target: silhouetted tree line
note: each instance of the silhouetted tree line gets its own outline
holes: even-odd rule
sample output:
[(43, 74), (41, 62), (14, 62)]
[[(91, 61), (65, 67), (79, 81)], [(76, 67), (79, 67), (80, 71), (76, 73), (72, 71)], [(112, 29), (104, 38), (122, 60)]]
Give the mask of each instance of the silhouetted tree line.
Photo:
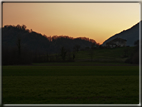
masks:
[[(135, 47), (130, 57), (128, 57), (125, 62), (128, 63), (135, 64), (139, 64), (139, 59), (140, 61), (139, 56), (139, 40), (138, 40), (134, 42)], [(125, 50), (125, 56), (127, 57), (127, 51), (129, 50)]]
[(95, 40), (84, 37), (77, 38), (73, 38), (68, 36), (58, 36), (48, 37), (39, 33), (35, 32), (31, 29), (30, 31), (28, 28), (27, 30), (25, 25), (20, 26), (20, 25), (15, 26), (11, 25), (7, 25), (2, 28), (2, 63), (3, 65), (20, 64), (29, 64), (33, 62), (45, 62), (64, 61), (73, 61), (75, 60), (76, 54), (75, 53), (82, 49), (84, 49), (87, 47), (91, 48), (92, 43), (94, 44), (98, 44), (95, 41)]
[(37, 63), (50, 62), (73, 62), (75, 59), (75, 53), (70, 51), (71, 50), (65, 49), (67, 48), (62, 47), (59, 53), (54, 54), (50, 54), (46, 53), (45, 55), (45, 53), (41, 54), (37, 53), (37, 54), (33, 56), (33, 62)]
[(11, 65), (26, 64), (31, 64), (32, 62), (32, 55), (28, 49), (27, 48), (23, 48), (19, 50), (19, 48), (17, 47), (2, 47), (2, 64), (5, 65)]

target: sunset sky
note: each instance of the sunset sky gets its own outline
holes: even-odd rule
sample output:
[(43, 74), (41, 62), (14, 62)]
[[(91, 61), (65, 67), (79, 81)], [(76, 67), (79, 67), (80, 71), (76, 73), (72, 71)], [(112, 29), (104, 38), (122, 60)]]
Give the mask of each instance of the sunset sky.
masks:
[(39, 33), (44, 34), (47, 36), (52, 36), (56, 35), (61, 36), (59, 35), (64, 35), (76, 38), (77, 37), (87, 37), (91, 39), (93, 39), (98, 43), (102, 43), (107, 39), (115, 34), (127, 29), (131, 27), (140, 21), (140, 4), (138, 3), (3, 3), (3, 26), (8, 25), (18, 25), (16, 24), (22, 25), (26, 25), (28, 29), (32, 29), (34, 31)]

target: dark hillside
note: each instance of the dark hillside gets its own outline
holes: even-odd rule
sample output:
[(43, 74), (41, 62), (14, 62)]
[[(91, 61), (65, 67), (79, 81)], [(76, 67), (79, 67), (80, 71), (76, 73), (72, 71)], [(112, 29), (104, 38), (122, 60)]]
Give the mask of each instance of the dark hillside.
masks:
[(90, 47), (93, 45), (91, 44), (95, 44), (97, 43), (93, 40), (88, 38), (83, 37), (85, 38), (79, 37), (81, 38), (74, 38), (66, 36), (58, 36), (48, 37), (39, 33), (35, 32), (31, 30), (28, 29), (27, 30), (25, 25), (20, 26), (20, 25), (15, 26), (9, 25), (2, 27), (2, 61), (3, 65), (20, 64), (29, 64), (33, 62), (40, 62), (59, 61), (63, 61), (61, 60), (66, 59), (72, 61), (73, 61), (73, 54), (75, 58), (75, 56), (74, 53), (71, 54), (72, 51), (78, 51), (83, 48)]
[(2, 43), (3, 47), (7, 46), (14, 47), (16, 46), (18, 38), (21, 40), (21, 47), (25, 47), (34, 52), (38, 52), (53, 53), (58, 53), (62, 47), (64, 47), (72, 51), (74, 47), (74, 46), (79, 45), (81, 50), (82, 47), (83, 48), (87, 47), (91, 47), (91, 45), (93, 42), (96, 43), (95, 41), (88, 38), (73, 38), (66, 36), (60, 36), (46, 37), (46, 36), (33, 31), (28, 29), (27, 30), (25, 25), (21, 26), (19, 25), (15, 26), (7, 25), (2, 28)]
[[(26, 27), (23, 26), (25, 25), (21, 26), (18, 26), (18, 24), (15, 28), (15, 26), (6, 26), (3, 28), (2, 29), (2, 46), (5, 47), (5, 46), (8, 47), (15, 47), (17, 46), (17, 42), (19, 38), (21, 41), (21, 47), (25, 47), (34, 52), (43, 52), (47, 50), (44, 50), (50, 46), (50, 43), (48, 39), (40, 34), (36, 33), (37, 32), (27, 30)], [(25, 28), (21, 28), (23, 27), (24, 27)]]
[(105, 42), (101, 45), (106, 46), (106, 43), (116, 38), (121, 38), (127, 40), (126, 42), (126, 46), (134, 46), (134, 44), (138, 39), (139, 41), (139, 25), (142, 21), (140, 22), (128, 29), (127, 30), (123, 30), (123, 31), (119, 33), (114, 35), (115, 36), (112, 36), (105, 41), (103, 41)]

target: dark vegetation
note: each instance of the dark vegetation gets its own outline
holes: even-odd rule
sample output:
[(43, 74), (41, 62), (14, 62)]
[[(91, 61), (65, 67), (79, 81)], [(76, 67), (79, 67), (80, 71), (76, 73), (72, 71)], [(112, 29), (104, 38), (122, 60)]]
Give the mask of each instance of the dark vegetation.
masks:
[(124, 56), (129, 58), (126, 59), (125, 63), (126, 61), (126, 63), (139, 64), (139, 40), (138, 40), (134, 43), (135, 47), (130, 56), (128, 57), (128, 52), (127, 54), (128, 50), (128, 49), (123, 50), (125, 51), (125, 55)]
[[(139, 104), (139, 67), (134, 65), (133, 67), (129, 64), (124, 64), (124, 62), (131, 63), (138, 63), (138, 53), (139, 51), (138, 42), (139, 41), (135, 42), (135, 47), (118, 47), (114, 48), (106, 47), (100, 45), (93, 40), (86, 38), (73, 38), (66, 36), (59, 36), (47, 37), (44, 35), (39, 34), (31, 30), (26, 29), (25, 25), (21, 26), (17, 25), (18, 26), (5, 26), (2, 30), (2, 65), (13, 65), (11, 66), (3, 66), (2, 69), (3, 83), (2, 81), (3, 89), (3, 98), (2, 103), (5, 104)], [(24, 64), (28, 64), (27, 66)]]
[(27, 64), (38, 63), (59, 62), (64, 62), (85, 61), (106, 62), (124, 62), (128, 63), (137, 64), (139, 63), (139, 43), (137, 40), (135, 43), (135, 47), (117, 47), (115, 48), (105, 47), (95, 42), (97, 41), (88, 38), (82, 37), (78, 38), (74, 38), (67, 36), (58, 36), (48, 37), (45, 35), (40, 34), (28, 29), (27, 30), (25, 25), (20, 26), (20, 25), (15, 26), (7, 25), (2, 28), (2, 64), (5, 65), (10, 65)]
[(2, 100), (3, 104), (138, 104), (139, 102), (139, 67), (137, 66), (63, 66), (42, 66), (36, 65), (38, 66), (3, 66), (3, 80), (2, 84), (3, 92), (3, 98)]
[(15, 26), (9, 25), (7, 25), (2, 28), (2, 51), (3, 65), (20, 64), (29, 64), (33, 62), (51, 62), (70, 61), (74, 61), (75, 56), (75, 52), (77, 52), (81, 49), (83, 49), (87, 47), (90, 48), (92, 44), (94, 44), (99, 45), (93, 40), (88, 38), (82, 37), (78, 38), (74, 38), (67, 36), (58, 36), (48, 37), (45, 35), (40, 34), (28, 29), (27, 30), (25, 25), (20, 26), (20, 25)]

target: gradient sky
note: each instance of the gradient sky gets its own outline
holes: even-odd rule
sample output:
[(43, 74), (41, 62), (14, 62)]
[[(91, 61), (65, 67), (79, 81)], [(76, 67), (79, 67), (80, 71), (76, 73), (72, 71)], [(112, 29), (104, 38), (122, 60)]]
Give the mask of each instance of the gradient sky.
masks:
[(23, 25), (23, 24), (27, 26), (27, 28), (42, 34), (44, 34), (47, 36), (61, 35), (65, 35), (70, 36), (75, 38), (78, 37), (88, 37), (88, 38), (96, 40), (96, 42), (101, 44), (102, 43), (107, 39), (115, 34), (127, 29), (131, 27), (140, 21), (140, 4), (138, 3), (3, 3), (3, 26), (8, 25), (16, 25), (18, 24)]

